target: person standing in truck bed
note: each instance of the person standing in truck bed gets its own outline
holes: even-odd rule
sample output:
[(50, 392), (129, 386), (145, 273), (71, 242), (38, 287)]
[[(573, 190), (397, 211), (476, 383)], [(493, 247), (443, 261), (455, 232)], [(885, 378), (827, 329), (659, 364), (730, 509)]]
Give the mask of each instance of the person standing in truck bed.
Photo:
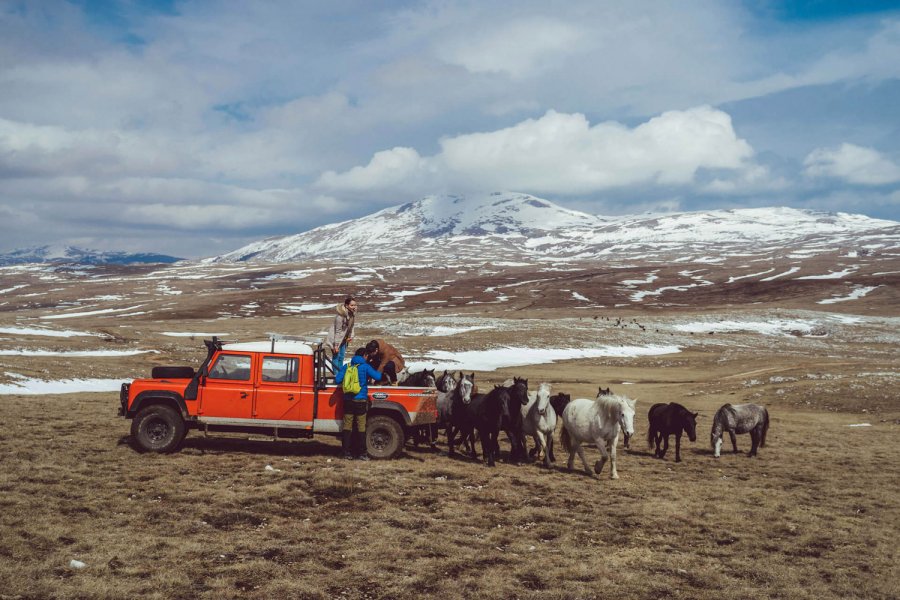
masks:
[(397, 373), (401, 371), (405, 368), (405, 362), (399, 351), (394, 347), (381, 339), (369, 341), (366, 347), (366, 352), (370, 365), (374, 366), (378, 371), (383, 373), (386, 378), (390, 381), (391, 385), (396, 385), (397, 381)]
[(331, 360), (333, 374), (337, 374), (343, 365), (346, 348), (352, 342), (355, 325), (355, 319), (357, 307), (357, 300), (351, 296), (347, 296), (342, 304), (337, 305), (336, 310), (337, 314), (328, 331), (325, 343), (325, 349)]

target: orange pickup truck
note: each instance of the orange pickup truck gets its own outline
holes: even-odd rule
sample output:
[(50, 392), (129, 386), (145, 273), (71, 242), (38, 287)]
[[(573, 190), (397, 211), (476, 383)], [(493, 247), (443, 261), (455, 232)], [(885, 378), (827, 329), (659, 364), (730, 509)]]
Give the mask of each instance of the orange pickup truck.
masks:
[[(154, 367), (150, 379), (137, 379), (121, 386), (119, 415), (132, 419), (131, 431), (132, 441), (139, 450), (162, 453), (177, 451), (189, 431), (250, 433), (282, 439), (310, 438), (315, 434), (340, 435), (343, 417), (341, 388), (335, 384), (328, 361), (319, 343), (316, 347), (298, 341), (278, 340), (244, 343), (226, 343), (214, 337), (206, 342), (207, 357), (196, 371), (191, 367)], [(437, 390), (430, 388), (369, 385), (371, 403), (366, 432), (367, 451), (374, 458), (393, 458), (401, 452), (407, 438), (424, 431), (437, 420)]]

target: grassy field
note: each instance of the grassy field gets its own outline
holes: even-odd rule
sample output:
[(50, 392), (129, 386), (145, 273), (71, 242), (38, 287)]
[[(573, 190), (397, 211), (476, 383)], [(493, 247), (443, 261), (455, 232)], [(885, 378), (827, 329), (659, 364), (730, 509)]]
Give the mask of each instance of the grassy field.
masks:
[[(128, 443), (129, 422), (117, 416), (118, 393), (19, 394), (10, 386), (0, 399), (0, 598), (586, 598), (898, 598), (898, 541), (900, 530), (900, 373), (897, 298), (896, 269), (890, 261), (868, 266), (879, 292), (823, 310), (816, 300), (847, 293), (842, 281), (818, 280), (732, 286), (728, 269), (702, 276), (721, 283), (696, 294), (672, 292), (632, 303), (633, 290), (609, 282), (647, 278), (646, 269), (610, 274), (600, 271), (510, 273), (406, 270), (409, 280), (380, 285), (358, 284), (363, 312), (357, 340), (385, 337), (419, 360), (430, 351), (678, 346), (666, 355), (573, 360), (476, 374), (484, 387), (515, 375), (553, 383), (553, 391), (592, 398), (600, 385), (638, 399), (635, 437), (630, 451), (619, 450), (617, 481), (567, 471), (560, 443), (554, 470), (502, 462), (495, 468), (410, 446), (398, 460), (366, 463), (341, 460), (338, 441), (327, 437), (291, 443), (236, 436), (205, 438), (192, 431), (180, 453), (163, 456), (137, 453)], [(324, 269), (303, 281), (267, 279), (271, 273), (228, 265), (153, 273), (125, 268), (87, 274), (7, 269), (0, 324), (0, 385), (14, 386), (24, 377), (44, 381), (147, 376), (154, 365), (199, 364), (206, 334), (185, 332), (216, 332), (238, 341), (265, 339), (269, 331), (321, 338), (332, 312), (284, 314), (283, 305), (335, 302), (350, 285)], [(722, 403), (763, 403), (773, 418), (766, 445), (754, 459), (728, 453), (714, 460), (709, 444), (710, 417)], [(673, 400), (701, 413), (697, 443), (683, 443), (683, 463), (656, 459), (646, 450), (646, 412), (653, 403)], [(411, 295), (401, 306), (392, 301), (397, 292), (453, 278), (434, 295)], [(650, 287), (684, 283), (675, 264)], [(684, 329), (696, 322), (735, 324), (712, 333)], [(76, 329), (74, 337), (48, 337), (44, 329)], [(436, 336), (435, 327), (450, 325), (465, 334)], [(605, 306), (582, 307), (573, 290)], [(750, 436), (740, 436), (738, 445), (746, 454)], [(760, 333), (760, 328), (774, 325), (782, 331)]]
[[(238, 598), (411, 598), (415, 597), (582, 598), (719, 598), (894, 598), (899, 592), (897, 565), (900, 482), (896, 394), (891, 411), (861, 416), (841, 411), (805, 410), (768, 402), (773, 419), (768, 441), (757, 458), (728, 454), (716, 461), (708, 446), (709, 415), (723, 402), (737, 400), (719, 378), (714, 384), (692, 384), (692, 397), (684, 398), (683, 382), (638, 386), (626, 390), (639, 399), (636, 437), (629, 453), (620, 449), (618, 481), (567, 472), (559, 443), (556, 468), (551, 473), (534, 464), (487, 466), (410, 447), (399, 460), (367, 463), (341, 461), (337, 441), (326, 437), (294, 443), (190, 434), (181, 452), (166, 456), (137, 454), (128, 443), (128, 422), (115, 416), (116, 398), (112, 394), (0, 397), (0, 598)], [(648, 404), (669, 396), (703, 412), (697, 443), (683, 445), (684, 462), (654, 459), (644, 445)], [(555, 373), (575, 395), (588, 395), (593, 387), (576, 381), (583, 369), (574, 363)], [(873, 427), (849, 428), (866, 417)], [(86, 564), (82, 569), (69, 568), (72, 558)], [(749, 436), (740, 436), (739, 447), (749, 448)]]

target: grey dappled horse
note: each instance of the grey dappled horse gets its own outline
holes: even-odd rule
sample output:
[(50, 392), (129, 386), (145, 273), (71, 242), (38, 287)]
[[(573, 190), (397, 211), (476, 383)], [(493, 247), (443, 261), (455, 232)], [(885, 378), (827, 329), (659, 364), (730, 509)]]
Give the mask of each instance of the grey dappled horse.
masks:
[(735, 434), (749, 433), (751, 437), (751, 448), (748, 457), (756, 456), (758, 447), (764, 446), (769, 425), (769, 416), (766, 408), (755, 404), (726, 404), (719, 408), (713, 419), (711, 435), (711, 444), (714, 450), (714, 456), (719, 458), (724, 432), (728, 432), (732, 443), (734, 453), (738, 453)]

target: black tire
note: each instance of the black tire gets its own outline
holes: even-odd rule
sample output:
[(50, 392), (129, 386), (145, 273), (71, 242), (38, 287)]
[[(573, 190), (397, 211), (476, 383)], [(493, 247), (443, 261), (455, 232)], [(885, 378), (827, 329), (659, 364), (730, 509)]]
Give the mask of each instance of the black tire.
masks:
[(153, 405), (141, 409), (132, 421), (131, 433), (133, 441), (139, 450), (148, 452), (165, 453), (171, 453), (178, 449), (184, 439), (186, 431), (185, 424), (179, 412), (169, 406), (159, 405)]
[(405, 438), (403, 427), (394, 419), (385, 415), (377, 415), (367, 419), (366, 430), (366, 445), (370, 456), (375, 459), (391, 459), (399, 455), (402, 450)]
[(152, 379), (189, 379), (194, 377), (195, 373), (194, 368), (189, 366), (158, 366), (152, 368), (151, 375)]

